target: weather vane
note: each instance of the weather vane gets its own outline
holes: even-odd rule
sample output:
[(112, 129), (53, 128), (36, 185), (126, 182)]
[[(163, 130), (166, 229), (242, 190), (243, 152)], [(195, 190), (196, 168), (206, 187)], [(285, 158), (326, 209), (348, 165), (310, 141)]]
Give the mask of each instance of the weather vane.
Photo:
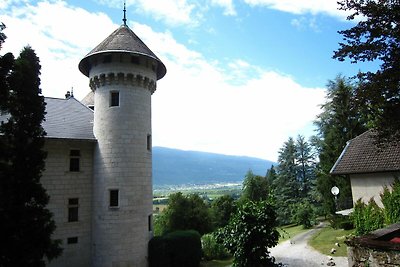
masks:
[(123, 22), (125, 26), (126, 24), (126, 1), (124, 1), (124, 10), (123, 8), (124, 15)]

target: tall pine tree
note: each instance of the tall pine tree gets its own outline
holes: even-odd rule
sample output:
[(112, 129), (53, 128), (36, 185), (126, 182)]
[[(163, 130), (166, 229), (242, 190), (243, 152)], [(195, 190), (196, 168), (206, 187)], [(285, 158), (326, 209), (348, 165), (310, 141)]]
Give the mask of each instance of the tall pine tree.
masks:
[(46, 154), (43, 150), (45, 133), (41, 125), (45, 115), (45, 104), (40, 88), (40, 61), (31, 47), (25, 47), (10, 69), (3, 69), (3, 65), (10, 67), (10, 54), (1, 57), (1, 72), (5, 77), (1, 84), (1, 96), (7, 96), (1, 100), (2, 111), (9, 114), (8, 120), (0, 125), (1, 150), (0, 163), (1, 172), (0, 187), (0, 234), (1, 238), (0, 253), (0, 266), (45, 266), (45, 260), (51, 260), (60, 255), (61, 251), (58, 241), (51, 240), (51, 236), (55, 229), (55, 223), (50, 212), (46, 207), (49, 197), (40, 182), (41, 175), (44, 169)]
[(329, 213), (335, 213), (335, 207), (334, 198), (330, 191), (333, 186), (338, 186), (340, 189), (340, 194), (338, 200), (339, 208), (349, 208), (352, 204), (350, 182), (348, 178), (344, 177), (332, 177), (329, 173), (331, 169), (349, 140), (357, 136), (366, 131), (366, 124), (360, 109), (356, 103), (355, 87), (349, 79), (339, 75), (335, 79), (328, 82), (327, 89), (328, 90), (326, 103), (322, 107), (322, 112), (317, 118), (315, 124), (318, 128), (319, 145), (319, 157), (317, 185), (320, 192), (324, 197), (323, 202), (325, 211)]

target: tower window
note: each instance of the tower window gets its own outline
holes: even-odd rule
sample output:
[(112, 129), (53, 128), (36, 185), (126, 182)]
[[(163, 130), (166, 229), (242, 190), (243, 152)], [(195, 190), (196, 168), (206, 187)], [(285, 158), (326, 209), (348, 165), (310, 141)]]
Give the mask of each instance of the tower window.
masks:
[(153, 217), (151, 213), (149, 216), (148, 214), (148, 231), (152, 231), (153, 229), (153, 227), (152, 220), (153, 222), (152, 218), (153, 220), (152, 216)]
[(78, 215), (79, 199), (77, 198), (72, 198), (68, 199), (68, 222), (74, 222), (78, 221)]
[(111, 189), (109, 192), (110, 196), (109, 194), (109, 207), (114, 208), (120, 207), (119, 206), (119, 190), (117, 189)]
[(152, 146), (151, 141), (151, 136), (149, 133), (147, 136), (147, 150), (150, 151), (151, 151)]
[(115, 106), (119, 106), (119, 92), (117, 91), (112, 91), (110, 94), (110, 105), (111, 107)]
[(70, 150), (70, 162), (69, 171), (74, 172), (79, 172), (80, 170), (80, 150)]
[(77, 244), (78, 242), (78, 237), (71, 237), (67, 238), (67, 244)]

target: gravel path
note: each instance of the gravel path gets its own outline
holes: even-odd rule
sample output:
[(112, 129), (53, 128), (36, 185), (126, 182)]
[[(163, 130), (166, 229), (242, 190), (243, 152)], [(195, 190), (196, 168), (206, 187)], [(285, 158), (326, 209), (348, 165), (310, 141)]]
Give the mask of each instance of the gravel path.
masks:
[[(296, 236), (292, 239), (284, 242), (271, 249), (271, 256), (274, 256), (276, 258), (276, 262), (281, 262), (283, 266), (294, 267), (311, 267), (330, 266), (326, 264), (328, 264), (329, 260), (328, 256), (322, 254), (318, 252), (309, 246), (307, 244), (308, 239), (317, 231), (325, 226), (321, 225), (315, 229), (312, 229), (306, 232)], [(343, 267), (348, 267), (348, 262), (346, 257), (332, 257), (335, 264), (334, 266)]]

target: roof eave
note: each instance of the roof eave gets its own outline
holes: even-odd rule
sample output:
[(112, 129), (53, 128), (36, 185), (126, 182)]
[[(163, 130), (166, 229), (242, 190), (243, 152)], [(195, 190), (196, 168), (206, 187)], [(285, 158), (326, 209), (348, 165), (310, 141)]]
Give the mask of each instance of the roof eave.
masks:
[(124, 50), (102, 50), (104, 51), (99, 51), (92, 53), (87, 54), (79, 63), (78, 67), (81, 72), (82, 73), (86, 76), (89, 77), (89, 73), (90, 69), (88, 61), (90, 57), (98, 55), (105, 53), (128, 53), (128, 54), (144, 56), (156, 60), (158, 64), (157, 65), (157, 80), (161, 79), (165, 76), (167, 71), (165, 66), (162, 61), (158, 58), (154, 56), (144, 53), (134, 51)]

